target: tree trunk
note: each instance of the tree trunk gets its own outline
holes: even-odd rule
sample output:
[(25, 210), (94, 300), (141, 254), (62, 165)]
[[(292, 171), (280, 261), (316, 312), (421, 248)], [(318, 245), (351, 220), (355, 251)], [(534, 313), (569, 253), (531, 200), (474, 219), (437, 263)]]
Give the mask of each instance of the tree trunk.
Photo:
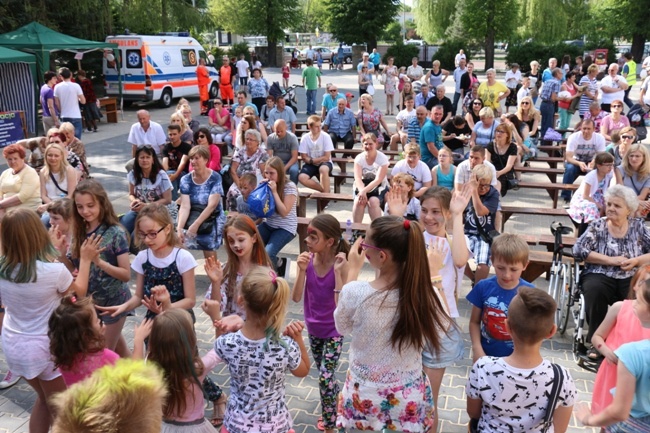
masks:
[(267, 61), (269, 66), (274, 67), (278, 67), (277, 62), (276, 52), (277, 50), (277, 41), (275, 40), (267, 39), (267, 51), (268, 57)]
[(168, 31), (168, 26), (167, 5), (167, 0), (161, 0), (161, 30), (164, 32)]
[(633, 36), (632, 43), (630, 51), (636, 63), (642, 63), (644, 51), (646, 39), (644, 35), (639, 33), (634, 33)]
[(367, 41), (367, 52), (373, 52), (371, 51), (375, 48), (377, 48), (377, 40), (376, 38), (372, 38)]
[(490, 29), (486, 35), (485, 44), (485, 70), (489, 69), (494, 67), (494, 39), (495, 39), (494, 35), (494, 31)]

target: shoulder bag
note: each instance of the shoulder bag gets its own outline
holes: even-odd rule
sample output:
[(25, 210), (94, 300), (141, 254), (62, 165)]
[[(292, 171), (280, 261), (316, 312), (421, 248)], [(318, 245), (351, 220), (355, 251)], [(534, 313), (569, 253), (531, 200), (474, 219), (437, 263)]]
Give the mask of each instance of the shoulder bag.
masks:
[(51, 179), (55, 185), (57, 189), (67, 196), (68, 192), (60, 187), (60, 186), (56, 180), (52, 172), (50, 172), (49, 175)]

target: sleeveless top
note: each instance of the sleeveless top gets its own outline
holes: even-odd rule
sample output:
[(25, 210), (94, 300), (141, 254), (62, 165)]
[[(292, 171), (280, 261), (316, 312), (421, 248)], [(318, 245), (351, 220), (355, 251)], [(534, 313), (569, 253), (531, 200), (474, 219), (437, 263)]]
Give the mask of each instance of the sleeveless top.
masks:
[(436, 171), (437, 177), (437, 184), (451, 191), (454, 187), (454, 179), (455, 171), (456, 167), (452, 164), (450, 167), (449, 174), (445, 175), (442, 171), (440, 165)]
[(336, 305), (334, 300), (335, 278), (333, 266), (323, 277), (319, 276), (315, 270), (312, 257), (307, 267), (305, 275), (304, 308), (305, 323), (307, 327), (309, 335), (319, 338), (328, 338), (340, 336), (335, 327), (334, 312)]
[[(168, 266), (164, 268), (155, 267), (149, 260), (149, 249), (146, 250), (147, 260), (142, 264), (144, 279), (144, 295), (150, 297), (152, 288), (158, 285), (165, 285), (170, 295), (171, 304), (184, 299), (184, 292), (182, 276), (178, 269), (177, 262), (178, 254), (182, 249), (178, 248), (173, 262)], [(145, 318), (153, 318), (156, 314), (147, 309)], [(192, 308), (186, 311), (188, 311), (192, 317), (193, 322), (196, 320)]]
[(435, 93), (435, 88), (440, 85), (443, 84), (442, 77), (442, 69), (440, 69), (438, 73), (439, 74), (434, 74), (433, 70), (429, 71), (431, 72), (429, 79), (430, 88), (432, 89), (433, 93)]

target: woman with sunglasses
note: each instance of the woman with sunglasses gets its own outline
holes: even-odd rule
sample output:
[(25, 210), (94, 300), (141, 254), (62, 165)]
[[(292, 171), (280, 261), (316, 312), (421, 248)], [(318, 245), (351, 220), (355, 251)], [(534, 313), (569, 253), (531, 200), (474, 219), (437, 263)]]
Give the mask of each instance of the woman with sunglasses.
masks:
[[(635, 193), (639, 201), (639, 209), (638, 211), (641, 216), (646, 216), (650, 210), (650, 200), (647, 199), (650, 192), (650, 153), (645, 145), (639, 143), (635, 144), (631, 144), (623, 156), (621, 163), (615, 167), (616, 184), (622, 184), (632, 189)], [(629, 127), (621, 131), (621, 142), (632, 142), (635, 138), (628, 137), (636, 137), (634, 128)]]
[(213, 142), (213, 138), (208, 129), (204, 127), (200, 127), (194, 134), (194, 141), (197, 145), (206, 147), (210, 153), (210, 159), (208, 163), (208, 168), (212, 170), (219, 171), (221, 170), (221, 152), (219, 147)]
[(172, 185), (168, 175), (160, 163), (152, 146), (146, 145), (137, 148), (135, 158), (133, 170), (127, 174), (127, 179), (129, 183), (129, 192), (130, 210), (120, 218), (120, 222), (131, 236), (132, 242), (135, 238), (134, 236), (135, 222), (140, 211), (149, 203), (158, 203), (166, 205), (171, 203), (172, 195)]
[(483, 101), (477, 97), (472, 100), (470, 108), (466, 114), (465, 119), (468, 126), (473, 130), (476, 123), (480, 122), (480, 112), (483, 107)]
[(613, 142), (606, 148), (606, 151), (613, 155), (615, 159), (615, 166), (617, 167), (621, 164), (624, 157), (628, 150), (637, 140), (637, 133), (635, 128), (629, 126), (622, 128), (617, 134), (612, 134), (613, 138)]
[(534, 142), (537, 139), (541, 120), (541, 113), (535, 108), (532, 97), (526, 95), (520, 102), (516, 114), (520, 121), (524, 122), (528, 125), (529, 135)]
[(604, 117), (601, 123), (600, 132), (608, 142), (612, 142), (612, 133), (616, 131), (622, 130), (622, 128), (630, 126), (629, 120), (623, 113), (623, 101), (616, 99), (610, 105), (610, 113)]

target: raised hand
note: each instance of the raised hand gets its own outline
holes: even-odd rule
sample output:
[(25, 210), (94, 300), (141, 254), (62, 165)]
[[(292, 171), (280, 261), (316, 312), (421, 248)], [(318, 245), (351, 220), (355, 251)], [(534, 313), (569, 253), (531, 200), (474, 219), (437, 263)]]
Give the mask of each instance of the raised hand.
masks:
[(408, 202), (408, 193), (404, 191), (395, 189), (390, 189), (385, 195), (385, 201), (387, 205), (388, 203), (389, 215), (402, 216), (406, 213)]
[(298, 257), (296, 262), (298, 267), (301, 271), (306, 271), (308, 265), (310, 261), (313, 256), (313, 254), (309, 252), (302, 252)]
[(102, 236), (95, 234), (91, 234), (83, 243), (80, 249), (80, 255), (82, 258), (86, 258), (96, 264), (100, 260), (100, 255), (105, 249), (105, 247), (100, 247)]
[(456, 189), (453, 193), (449, 208), (452, 215), (462, 214), (466, 209), (468, 204), (471, 199), (473, 191), (473, 187), (470, 183), (466, 183), (460, 189)]
[(297, 341), (297, 340), (302, 338), (302, 332), (305, 326), (303, 322), (299, 321), (291, 321), (287, 326), (283, 334)]
[(448, 252), (448, 248), (442, 238), (438, 238), (437, 240), (430, 239), (427, 248), (427, 255), (431, 276), (435, 276), (439, 275), (441, 270), (443, 266), (444, 260)]
[(144, 342), (145, 339), (150, 335), (153, 323), (153, 319), (144, 319), (140, 324), (135, 326), (134, 331), (134, 341)]
[(213, 284), (213, 290), (216, 286), (217, 289), (220, 286), (223, 279), (223, 268), (221, 262), (217, 259), (213, 257), (209, 257), (205, 260), (204, 269), (206, 274)]
[(217, 321), (221, 319), (221, 302), (216, 300), (209, 299), (205, 299), (201, 305), (202, 310), (210, 317), (213, 322)]

